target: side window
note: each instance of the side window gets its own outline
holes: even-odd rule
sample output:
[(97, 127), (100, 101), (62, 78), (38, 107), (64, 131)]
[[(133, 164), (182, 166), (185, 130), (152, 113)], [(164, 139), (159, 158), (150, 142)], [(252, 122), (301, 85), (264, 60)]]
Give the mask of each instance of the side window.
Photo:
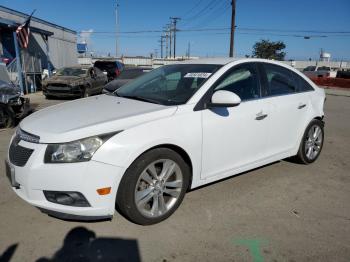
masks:
[(297, 83), (297, 92), (302, 92), (313, 91), (314, 89), (307, 81), (297, 74), (292, 73), (294, 74), (293, 75)]
[(263, 64), (264, 69), (265, 69), (267, 80), (267, 95), (270, 96), (281, 95), (292, 94), (296, 92), (297, 88), (291, 71), (280, 66), (275, 65), (271, 64)]
[(260, 97), (260, 87), (258, 79), (258, 76), (256, 68), (253, 64), (242, 64), (230, 70), (223, 79), (219, 81), (214, 89), (215, 91), (220, 90), (225, 90), (233, 92), (239, 96), (242, 101), (247, 100), (255, 99)]

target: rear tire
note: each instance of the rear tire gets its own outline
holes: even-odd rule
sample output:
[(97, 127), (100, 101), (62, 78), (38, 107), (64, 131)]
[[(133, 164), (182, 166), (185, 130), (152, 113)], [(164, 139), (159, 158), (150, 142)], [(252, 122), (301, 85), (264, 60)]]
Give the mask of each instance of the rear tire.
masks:
[(158, 148), (149, 151), (143, 154), (134, 161), (124, 174), (119, 186), (116, 202), (118, 211), (129, 220), (137, 224), (144, 225), (150, 225), (160, 222), (172, 215), (181, 203), (188, 188), (190, 179), (190, 167), (179, 154), (167, 148)]
[(315, 119), (310, 122), (305, 131), (299, 148), (298, 153), (295, 157), (296, 161), (303, 164), (309, 164), (314, 162), (319, 156), (321, 152), (323, 147), (324, 137), (324, 123), (317, 119)]

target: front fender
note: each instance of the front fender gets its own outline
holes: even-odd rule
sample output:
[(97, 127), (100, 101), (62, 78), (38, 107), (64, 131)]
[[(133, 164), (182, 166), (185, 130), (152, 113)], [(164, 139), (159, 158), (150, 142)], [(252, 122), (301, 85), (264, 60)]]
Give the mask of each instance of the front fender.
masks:
[(181, 113), (173, 115), (169, 117), (156, 120), (139, 125), (123, 131), (110, 139), (95, 153), (93, 160), (98, 161), (117, 166), (127, 169), (133, 162), (137, 158), (143, 153), (154, 147), (166, 144), (174, 145), (183, 149), (190, 157), (193, 168), (193, 179), (199, 178), (201, 165), (202, 130), (201, 123), (201, 112), (192, 112), (190, 113)]

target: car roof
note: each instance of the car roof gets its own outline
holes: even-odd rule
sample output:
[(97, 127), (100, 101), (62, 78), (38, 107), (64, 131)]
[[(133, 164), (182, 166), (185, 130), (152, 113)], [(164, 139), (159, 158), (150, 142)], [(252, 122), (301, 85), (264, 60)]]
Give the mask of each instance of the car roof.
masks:
[(207, 64), (224, 65), (241, 59), (237, 58), (219, 57), (217, 58), (203, 58), (187, 60), (178, 62), (180, 64)]
[(234, 62), (262, 62), (275, 64), (282, 65), (286, 65), (280, 62), (282, 61), (271, 60), (259, 58), (237, 58), (223, 57), (219, 57), (217, 58), (203, 58), (188, 60), (186, 60), (178, 62), (178, 64), (208, 64), (221, 65), (225, 65)]

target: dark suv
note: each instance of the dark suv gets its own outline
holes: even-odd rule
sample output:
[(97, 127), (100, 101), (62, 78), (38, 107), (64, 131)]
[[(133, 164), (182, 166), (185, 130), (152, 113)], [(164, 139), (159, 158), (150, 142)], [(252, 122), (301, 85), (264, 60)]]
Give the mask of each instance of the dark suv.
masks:
[(118, 77), (121, 72), (124, 68), (124, 64), (118, 61), (109, 61), (99, 60), (94, 63), (94, 67), (96, 67), (98, 68), (107, 75), (109, 81), (113, 80)]

